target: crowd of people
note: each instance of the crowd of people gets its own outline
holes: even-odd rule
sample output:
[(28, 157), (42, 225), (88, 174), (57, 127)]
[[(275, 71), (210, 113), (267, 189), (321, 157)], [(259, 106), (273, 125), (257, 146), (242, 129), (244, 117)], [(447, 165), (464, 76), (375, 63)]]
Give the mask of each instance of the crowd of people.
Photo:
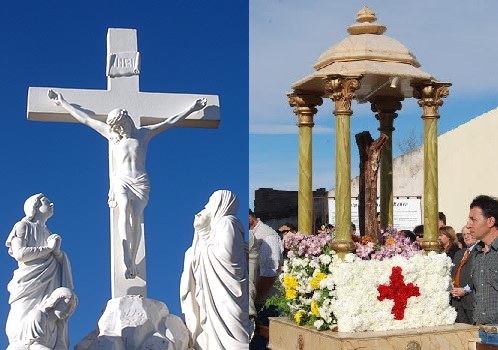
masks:
[[(453, 266), (451, 271), (452, 285), (449, 289), (449, 301), (457, 312), (456, 322), (478, 325), (480, 338), (483, 343), (498, 345), (498, 198), (485, 195), (481, 195), (474, 198), (470, 205), (468, 221), (458, 234), (452, 226), (447, 225), (444, 212), (438, 212), (439, 226), (438, 239), (440, 246), (440, 253), (444, 253), (452, 259)], [(287, 252), (283, 249), (283, 242), (291, 235), (297, 232), (297, 228), (288, 222), (275, 230), (261, 221), (250, 210), (249, 217), (250, 239), (252, 243), (250, 250), (259, 247), (259, 257), (253, 260), (252, 266), (255, 271), (251, 277), (253, 284), (251, 299), (253, 306), (251, 314), (255, 321), (255, 332), (250, 345), (251, 350), (265, 349), (268, 341), (268, 317), (278, 316), (278, 309), (263, 307), (265, 300), (277, 291), (272, 287), (276, 281)], [(425, 226), (419, 225), (410, 230), (401, 230), (398, 232), (414, 242), (423, 240)], [(333, 234), (336, 227), (331, 224), (323, 224), (318, 231)], [(351, 225), (351, 236), (354, 241), (361, 239), (354, 224)]]

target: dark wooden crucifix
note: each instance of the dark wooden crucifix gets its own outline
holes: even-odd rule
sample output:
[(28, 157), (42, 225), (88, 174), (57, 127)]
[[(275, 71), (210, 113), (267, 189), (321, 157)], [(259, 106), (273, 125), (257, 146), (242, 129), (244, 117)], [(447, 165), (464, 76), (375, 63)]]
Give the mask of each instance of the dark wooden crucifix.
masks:
[(368, 235), (376, 242), (380, 242), (380, 229), (377, 220), (377, 178), (380, 159), (382, 151), (385, 146), (388, 139), (387, 135), (383, 134), (376, 140), (374, 141), (369, 131), (364, 131), (355, 135), (356, 142), (359, 148), (360, 164), (358, 210), (359, 218), (359, 229), (362, 235)]

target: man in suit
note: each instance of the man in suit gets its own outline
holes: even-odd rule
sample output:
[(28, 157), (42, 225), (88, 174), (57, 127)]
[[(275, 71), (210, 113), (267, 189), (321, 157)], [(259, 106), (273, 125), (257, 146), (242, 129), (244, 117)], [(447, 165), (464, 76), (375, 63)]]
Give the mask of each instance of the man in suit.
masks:
[(471, 324), (473, 323), (473, 307), (474, 297), (471, 274), (471, 270), (475, 254), (474, 247), (476, 243), (476, 239), (470, 234), (470, 230), (466, 226), (462, 228), (462, 232), (466, 248), (456, 252), (453, 261), (452, 276), (454, 283), (454, 285), (451, 291), (451, 305), (456, 308), (457, 314), (456, 322)]

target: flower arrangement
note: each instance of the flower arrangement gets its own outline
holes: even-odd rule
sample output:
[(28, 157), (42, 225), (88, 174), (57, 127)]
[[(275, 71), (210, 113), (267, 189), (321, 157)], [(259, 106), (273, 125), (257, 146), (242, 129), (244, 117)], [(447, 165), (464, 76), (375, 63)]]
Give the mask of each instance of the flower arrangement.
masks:
[[(330, 275), (336, 289), (336, 298), (333, 304), (334, 311), (340, 331), (348, 332), (369, 331), (378, 331), (452, 324), (456, 317), (456, 311), (449, 304), (448, 288), (451, 282), (450, 274), (451, 260), (444, 254), (431, 252), (427, 255), (417, 254), (409, 258), (400, 255), (382, 260), (364, 260), (353, 254), (348, 254), (342, 263)], [(402, 284), (418, 288), (418, 292), (412, 288), (412, 292), (406, 291), (399, 293), (402, 287), (395, 287)], [(382, 285), (393, 290), (390, 296)]]
[[(285, 297), (289, 306), (290, 312), (297, 324), (302, 325), (312, 326), (320, 330), (332, 328), (337, 322), (331, 307), (335, 295), (334, 286), (330, 282), (330, 273), (340, 261), (336, 254), (327, 245), (323, 245), (321, 251), (323, 252), (317, 256), (311, 254), (314, 249), (308, 250), (301, 247), (314, 247), (317, 242), (323, 242), (325, 238), (311, 238), (314, 236), (305, 236), (302, 240), (307, 242), (296, 245), (297, 250), (300, 246), (302, 254), (286, 259), (283, 268), (284, 273), (280, 275), (280, 279), (285, 291)], [(298, 250), (295, 254), (300, 254)]]
[(381, 234), (382, 242), (376, 243), (368, 236), (361, 237), (360, 242), (355, 242), (355, 248), (356, 246), (355, 254), (359, 257), (366, 260), (372, 259), (377, 260), (381, 260), (399, 255), (409, 258), (417, 254), (424, 254), (424, 252), (419, 245), (417, 241), (413, 242), (395, 229), (391, 227), (386, 228), (381, 230)]
[(329, 246), (331, 238), (325, 233), (313, 236), (297, 235), (283, 244), (290, 250), (280, 278), (291, 316), (297, 324), (311, 326), (321, 330), (336, 328), (342, 332), (376, 331), (453, 324), (456, 317), (456, 311), (449, 305), (448, 288), (451, 284), (450, 271), (452, 265), (451, 260), (444, 254), (430, 253), (426, 255), (417, 244), (409, 241), (392, 229), (383, 231), (383, 244), (377, 244), (367, 237), (356, 243), (356, 253), (347, 254), (342, 261)]
[(333, 240), (334, 236), (326, 232), (321, 232), (316, 235), (306, 235), (302, 233), (298, 232), (284, 240), (284, 248), (290, 251), (287, 256), (288, 258), (303, 257), (316, 257), (320, 255), (328, 244), (330, 242)]

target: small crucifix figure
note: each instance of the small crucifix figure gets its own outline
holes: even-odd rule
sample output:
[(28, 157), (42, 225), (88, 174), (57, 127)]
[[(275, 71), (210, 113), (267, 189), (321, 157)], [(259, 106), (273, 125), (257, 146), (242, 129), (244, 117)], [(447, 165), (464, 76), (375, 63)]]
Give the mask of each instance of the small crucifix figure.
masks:
[(89, 90), (42, 88), (30, 88), (28, 95), (28, 119), (46, 121), (78, 121), (92, 128), (109, 140), (109, 174), (110, 180), (109, 203), (111, 210), (111, 278), (112, 298), (133, 294), (146, 297), (145, 257), (143, 211), (148, 201), (149, 183), (145, 165), (148, 142), (156, 135), (174, 126), (213, 128), (219, 125), (219, 104), (217, 95), (188, 95), (139, 92), (140, 57), (137, 48), (136, 31), (129, 29), (112, 29), (108, 31), (107, 64), (108, 90)]
[(377, 179), (380, 160), (382, 152), (388, 139), (387, 135), (381, 134), (379, 138), (374, 141), (369, 131), (364, 131), (355, 135), (357, 146), (358, 144), (360, 158), (359, 193), (359, 224), (361, 235), (367, 235), (373, 238), (374, 242), (381, 242), (380, 228), (377, 221)]

